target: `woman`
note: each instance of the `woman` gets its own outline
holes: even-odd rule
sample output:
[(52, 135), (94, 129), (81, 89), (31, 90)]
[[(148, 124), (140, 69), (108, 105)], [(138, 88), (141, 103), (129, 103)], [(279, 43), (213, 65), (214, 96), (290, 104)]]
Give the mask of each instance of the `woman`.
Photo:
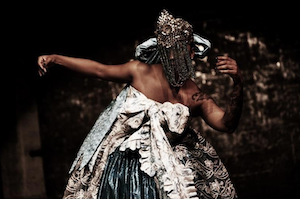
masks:
[[(102, 113), (83, 143), (73, 164), (70, 171), (70, 177), (63, 198), (96, 198), (101, 199), (124, 198), (179, 198), (237, 198), (236, 193), (226, 169), (213, 148), (199, 133), (188, 127), (189, 118), (201, 116), (211, 127), (219, 131), (233, 133), (238, 124), (242, 108), (242, 77), (235, 60), (226, 56), (217, 57), (216, 69), (221, 73), (230, 75), (234, 82), (234, 87), (230, 102), (226, 110), (222, 110), (211, 97), (201, 90), (193, 81), (194, 71), (191, 59), (197, 55), (204, 56), (210, 45), (208, 41), (193, 33), (192, 26), (183, 19), (175, 18), (164, 9), (157, 21), (156, 37), (149, 40), (138, 46), (136, 52), (137, 60), (119, 65), (107, 65), (87, 59), (68, 57), (60, 55), (43, 55), (38, 58), (39, 72), (41, 76), (53, 65), (58, 65), (105, 80), (128, 83), (119, 95)], [(204, 46), (204, 50), (197, 47), (198, 42)]]

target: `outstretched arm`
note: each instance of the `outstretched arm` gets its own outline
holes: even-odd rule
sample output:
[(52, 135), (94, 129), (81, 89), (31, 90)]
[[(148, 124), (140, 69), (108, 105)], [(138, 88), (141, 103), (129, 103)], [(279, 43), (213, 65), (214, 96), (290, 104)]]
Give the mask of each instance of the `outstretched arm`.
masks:
[(93, 76), (106, 80), (112, 81), (123, 82), (131, 82), (132, 80), (133, 74), (138, 63), (137, 61), (128, 62), (124, 64), (116, 65), (107, 65), (91, 60), (87, 59), (70, 57), (59, 55), (43, 55), (38, 58), (38, 64), (40, 68), (39, 71), (40, 77), (47, 72), (48, 68), (55, 64), (60, 65), (75, 71)]
[[(233, 133), (237, 127), (241, 116), (243, 103), (243, 82), (242, 77), (237, 65), (236, 61), (229, 57), (223, 56), (219, 57), (215, 68), (222, 74), (227, 74), (231, 76), (234, 82), (233, 91), (232, 91), (229, 104), (227, 106), (225, 111), (218, 107), (214, 101), (207, 95), (201, 91), (196, 95), (201, 96), (201, 114), (204, 120), (213, 128), (217, 130), (226, 132)], [(199, 98), (194, 99), (200, 99)]]

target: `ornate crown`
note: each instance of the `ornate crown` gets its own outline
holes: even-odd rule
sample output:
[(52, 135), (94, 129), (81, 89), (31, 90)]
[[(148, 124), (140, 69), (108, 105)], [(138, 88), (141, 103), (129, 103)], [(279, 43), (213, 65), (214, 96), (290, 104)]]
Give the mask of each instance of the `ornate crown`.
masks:
[(175, 43), (179, 41), (185, 41), (189, 43), (193, 41), (193, 30), (192, 25), (191, 25), (186, 21), (181, 18), (174, 18), (168, 11), (164, 9), (161, 13), (158, 19), (157, 24), (157, 28), (155, 32), (157, 36), (157, 39), (158, 45), (161, 45), (167, 48), (174, 46)]

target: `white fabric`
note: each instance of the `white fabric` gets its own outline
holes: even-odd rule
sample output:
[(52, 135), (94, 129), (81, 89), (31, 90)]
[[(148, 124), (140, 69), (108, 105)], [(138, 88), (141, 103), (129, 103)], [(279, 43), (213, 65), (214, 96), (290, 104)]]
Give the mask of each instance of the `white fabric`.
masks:
[[(214, 149), (200, 133), (190, 128), (186, 128), (189, 116), (189, 108), (181, 104), (160, 103), (150, 99), (131, 86), (127, 86), (118, 97), (115, 104), (113, 103), (109, 106), (99, 118), (91, 131), (93, 139), (86, 139), (82, 148), (83, 153), (78, 153), (78, 158), (69, 178), (64, 195), (63, 199), (72, 199), (87, 198), (96, 199), (103, 172), (107, 163), (108, 157), (116, 150), (134, 150), (140, 153), (141, 170), (150, 176), (154, 177), (160, 195), (160, 199), (182, 199), (213, 198), (232, 199), (237, 197), (235, 189), (229, 177), (227, 170), (221, 161)], [(84, 157), (93, 154), (87, 164)], [(111, 111), (115, 120), (111, 122)], [(107, 128), (107, 132), (102, 130)], [(92, 151), (86, 149), (94, 149)]]
[(125, 151), (126, 149), (139, 150), (140, 156), (141, 170), (148, 174), (149, 176), (158, 178), (158, 181), (162, 182), (162, 189), (168, 193), (169, 198), (179, 199), (190, 198), (197, 198), (197, 191), (194, 184), (192, 170), (184, 165), (177, 157), (170, 144), (163, 128), (164, 127), (168, 129), (171, 133), (180, 134), (184, 131), (189, 118), (189, 108), (179, 103), (175, 104), (168, 102), (162, 104), (147, 98), (142, 93), (138, 92), (131, 86), (126, 102), (120, 112), (121, 115), (133, 115), (126, 122), (125, 126), (126, 126), (135, 131), (132, 135), (121, 144), (120, 150)]

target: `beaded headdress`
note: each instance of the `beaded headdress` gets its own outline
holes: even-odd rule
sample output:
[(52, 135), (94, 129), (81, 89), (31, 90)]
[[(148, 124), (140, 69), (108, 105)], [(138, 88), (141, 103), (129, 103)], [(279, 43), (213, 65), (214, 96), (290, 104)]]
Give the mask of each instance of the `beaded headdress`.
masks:
[(181, 41), (185, 41), (190, 44), (193, 40), (193, 30), (192, 25), (191, 25), (186, 21), (180, 18), (174, 18), (167, 10), (163, 10), (160, 15), (157, 22), (157, 26), (156, 33), (157, 37), (158, 45), (161, 45), (167, 48), (174, 46), (176, 42)]
[(175, 87), (179, 87), (183, 85), (186, 80), (194, 76), (195, 73), (190, 54), (188, 50), (187, 45), (192, 45), (194, 40), (193, 35), (193, 29), (191, 25), (186, 21), (180, 18), (175, 18), (164, 9), (158, 19), (156, 32), (158, 49), (160, 54), (160, 59), (163, 66), (166, 77), (170, 84)]
[(211, 42), (197, 34), (193, 33), (192, 26), (188, 22), (184, 20), (179, 18), (175, 18), (165, 10), (163, 10), (160, 15), (157, 22), (156, 37), (154, 38), (152, 37), (137, 46), (135, 52), (135, 57), (139, 60), (148, 64), (155, 64), (162, 63), (166, 77), (170, 84), (175, 87), (179, 87), (183, 85), (185, 81), (191, 77), (194, 77), (194, 68), (191, 60), (190, 53), (187, 48), (187, 44), (191, 45), (195, 56), (201, 58), (201, 59), (205, 57), (211, 47)]

